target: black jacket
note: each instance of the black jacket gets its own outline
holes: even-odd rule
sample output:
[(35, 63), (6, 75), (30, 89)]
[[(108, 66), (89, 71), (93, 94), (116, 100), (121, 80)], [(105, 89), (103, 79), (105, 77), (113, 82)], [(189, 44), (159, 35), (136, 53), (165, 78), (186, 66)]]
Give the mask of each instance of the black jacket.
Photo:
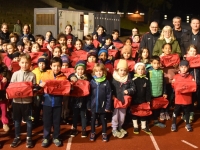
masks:
[(190, 68), (189, 71), (190, 74), (192, 75), (196, 82), (199, 87), (200, 83), (200, 68)]
[(181, 29), (181, 31), (176, 31), (178, 30), (173, 29), (173, 32), (174, 36), (178, 42), (180, 46), (181, 40), (181, 38), (182, 34), (188, 31), (187, 29)]
[(0, 36), (4, 41), (5, 39), (6, 43), (9, 43), (10, 41), (9, 37), (10, 33), (9, 32), (5, 33), (1, 31), (0, 32)]
[(27, 35), (22, 34), (20, 38), (21, 41), (25, 36), (27, 36), (28, 40), (32, 42), (35, 42), (35, 40), (34, 36), (30, 33)]

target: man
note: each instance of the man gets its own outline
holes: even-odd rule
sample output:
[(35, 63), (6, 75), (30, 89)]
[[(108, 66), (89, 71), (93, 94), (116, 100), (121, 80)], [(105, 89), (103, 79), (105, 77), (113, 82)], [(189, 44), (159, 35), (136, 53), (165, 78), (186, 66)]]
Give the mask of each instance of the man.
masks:
[(182, 34), (185, 32), (187, 32), (187, 29), (183, 29), (181, 26), (181, 18), (179, 16), (175, 16), (172, 21), (174, 26), (173, 31), (174, 37), (175, 37), (179, 44), (180, 46), (181, 38)]
[(191, 20), (190, 27), (191, 25), (191, 30), (188, 31), (182, 34), (181, 38), (181, 42), (180, 47), (181, 47), (182, 55), (183, 56), (186, 54), (187, 50), (188, 47), (192, 44), (196, 46), (197, 46), (197, 51), (199, 55), (200, 51), (200, 34), (199, 30), (200, 26), (200, 20), (197, 18), (192, 18)]
[(156, 21), (152, 21), (154, 22), (151, 22), (150, 27), (149, 25), (150, 32), (147, 33), (143, 35), (140, 45), (139, 50), (140, 50), (145, 47), (146, 48), (149, 50), (150, 54), (150, 56), (152, 56), (153, 48), (156, 42), (160, 35), (160, 33), (158, 31), (158, 23)]

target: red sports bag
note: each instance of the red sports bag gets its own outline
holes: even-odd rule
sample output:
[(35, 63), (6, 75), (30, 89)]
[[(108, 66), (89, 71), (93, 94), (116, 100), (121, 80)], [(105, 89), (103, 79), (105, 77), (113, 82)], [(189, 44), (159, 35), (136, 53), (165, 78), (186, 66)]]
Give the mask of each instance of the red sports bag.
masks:
[(111, 56), (112, 56), (116, 59), (117, 58), (119, 53), (118, 52), (120, 51), (113, 49), (109, 49), (108, 51), (108, 55)]
[(16, 72), (16, 71), (20, 70), (20, 67), (18, 62), (12, 62), (11, 64), (12, 72)]
[(126, 107), (130, 106), (131, 100), (132, 100), (131, 96), (126, 95), (125, 97), (124, 95), (124, 99), (125, 103), (123, 105), (122, 102), (115, 97), (114, 98), (114, 108), (128, 108)]
[(44, 93), (50, 94), (53, 95), (69, 95), (71, 87), (71, 85), (69, 81), (67, 80), (46, 80), (46, 82), (45, 80), (46, 84), (44, 88)]
[(186, 60), (189, 61), (190, 68), (193, 68), (200, 67), (200, 55), (198, 55), (194, 57), (186, 57)]
[(173, 83), (175, 91), (176, 92), (183, 93), (187, 93), (196, 92), (196, 90), (197, 86), (196, 81), (176, 81), (176, 79)]
[(93, 40), (93, 43), (95, 48), (99, 48), (100, 44), (101, 43), (97, 40)]
[(130, 111), (131, 109), (131, 113), (136, 116), (142, 116), (140, 117), (144, 116), (148, 116), (152, 114), (152, 112), (150, 108), (150, 105), (147, 103), (141, 103), (143, 104), (136, 105), (132, 105)]
[(73, 73), (75, 73), (75, 69), (73, 68), (64, 68), (66, 69), (62, 69), (61, 71), (68, 79), (69, 75), (71, 75)]
[(151, 102), (152, 106), (151, 108), (153, 109), (157, 109), (166, 108), (168, 106), (169, 102), (168, 100), (163, 97), (159, 97), (157, 98), (153, 98), (152, 100), (152, 104)]
[(117, 42), (113, 42), (113, 45), (118, 49), (122, 48), (124, 45), (124, 44)]
[(164, 67), (168, 67), (172, 66), (177, 65), (180, 63), (180, 58), (178, 54), (169, 54), (171, 55), (163, 56), (161, 58), (161, 63)]
[(93, 69), (95, 65), (95, 63), (88, 63), (87, 61), (86, 73), (87, 73), (91, 74), (93, 71)]
[(71, 90), (70, 96), (79, 97), (85, 96), (89, 95), (90, 91), (90, 85), (89, 81), (85, 80), (78, 80), (72, 84), (73, 90)]
[(33, 86), (32, 82), (13, 82), (11, 83), (10, 83), (6, 90), (7, 96), (8, 99), (19, 98), (24, 98), (31, 97), (33, 96), (33, 92), (32, 88)]
[(36, 64), (37, 64), (38, 60), (39, 57), (43, 55), (43, 52), (35, 52), (33, 53), (29, 53), (29, 54), (31, 57), (31, 63)]
[(72, 52), (70, 58), (69, 56), (71, 63), (72, 67), (74, 67), (79, 60), (87, 60), (88, 53), (82, 50), (78, 50), (80, 51), (76, 51)]

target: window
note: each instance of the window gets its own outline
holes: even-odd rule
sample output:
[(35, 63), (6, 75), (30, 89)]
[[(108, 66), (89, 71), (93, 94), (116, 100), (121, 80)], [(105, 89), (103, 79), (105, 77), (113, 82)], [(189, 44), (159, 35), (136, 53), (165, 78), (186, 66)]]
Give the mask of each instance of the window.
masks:
[(36, 25), (55, 25), (55, 14), (36, 14)]

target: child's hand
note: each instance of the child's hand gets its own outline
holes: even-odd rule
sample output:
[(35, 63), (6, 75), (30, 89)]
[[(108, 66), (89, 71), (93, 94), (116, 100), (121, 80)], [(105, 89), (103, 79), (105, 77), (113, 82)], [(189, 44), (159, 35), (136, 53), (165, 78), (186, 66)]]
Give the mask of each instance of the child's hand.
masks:
[(46, 84), (46, 82), (43, 82), (39, 84), (40, 87), (44, 87)]
[(105, 112), (111, 112), (109, 110), (105, 109)]
[(2, 80), (3, 83), (7, 82), (7, 80), (4, 76)]
[(108, 58), (110, 60), (112, 60), (113, 57), (109, 55)]
[(76, 82), (77, 80), (77, 78), (73, 76), (74, 77), (72, 77), (69, 79), (73, 82)]
[(124, 94), (128, 94), (128, 91), (126, 90), (124, 90)]
[(163, 96), (166, 100), (167, 96), (166, 93), (165, 95), (164, 93)]

